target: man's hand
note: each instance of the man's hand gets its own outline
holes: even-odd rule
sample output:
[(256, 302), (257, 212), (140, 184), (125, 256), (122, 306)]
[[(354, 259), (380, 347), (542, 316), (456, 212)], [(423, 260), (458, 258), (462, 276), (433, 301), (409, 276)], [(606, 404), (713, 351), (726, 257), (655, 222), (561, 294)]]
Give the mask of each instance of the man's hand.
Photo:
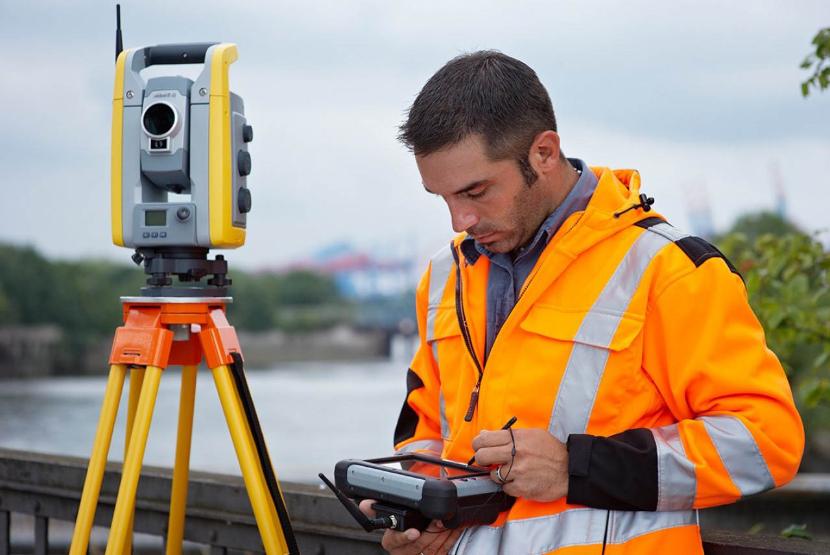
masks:
[[(453, 546), (462, 532), (462, 528), (447, 530), (440, 521), (434, 521), (422, 532), (412, 528), (402, 532), (390, 530), (385, 531), (382, 540), (382, 547), (392, 555), (446, 555)], [(360, 510), (370, 518), (374, 518), (376, 514), (372, 506), (376, 502), (373, 500), (362, 500), (359, 506)]]
[(568, 489), (568, 455), (566, 446), (544, 429), (512, 429), (515, 440), (515, 459), (511, 454), (513, 443), (510, 430), (483, 431), (473, 440), (472, 446), (476, 453), (475, 458), (476, 463), (481, 466), (498, 466), (490, 473), (494, 481), (501, 482), (495, 470), (500, 469), (500, 475), (504, 480), (503, 490), (510, 495), (542, 502), (557, 500), (567, 495)]

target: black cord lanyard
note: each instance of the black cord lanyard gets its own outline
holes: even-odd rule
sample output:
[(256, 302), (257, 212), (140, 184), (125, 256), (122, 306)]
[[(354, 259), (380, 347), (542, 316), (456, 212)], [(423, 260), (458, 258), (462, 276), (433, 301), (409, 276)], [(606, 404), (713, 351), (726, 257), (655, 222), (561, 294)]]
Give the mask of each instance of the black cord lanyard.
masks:
[(462, 287), (461, 266), (459, 256), (454, 244), (451, 241), (450, 246), (456, 267), (455, 302), (457, 318), (465, 345), (476, 367), (478, 374), (478, 378), (470, 397), (470, 402), (464, 420), (469, 423), (472, 420), (478, 401), (483, 374), (483, 369), (476, 355), (473, 345), (463, 305)]
[(605, 529), (603, 538), (602, 549), (601, 554), (604, 555), (606, 551), (608, 536), (608, 532), (610, 517), (610, 510), (606, 510), (606, 518)]

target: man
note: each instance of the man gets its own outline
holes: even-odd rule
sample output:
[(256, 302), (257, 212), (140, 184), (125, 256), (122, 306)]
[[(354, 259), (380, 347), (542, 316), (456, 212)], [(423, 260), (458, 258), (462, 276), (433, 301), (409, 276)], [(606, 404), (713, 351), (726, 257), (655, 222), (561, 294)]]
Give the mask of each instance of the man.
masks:
[[(531, 68), (499, 52), (485, 51), (457, 57), (438, 70), (415, 99), (399, 137), (414, 153), (425, 189), (446, 201), (457, 237), (433, 257), (416, 293), (420, 344), (407, 376), (408, 391), (396, 429), (395, 445), (398, 452), (431, 452), (459, 462), (474, 456), (517, 501), (493, 525), (446, 531), (436, 523), (424, 533), (386, 531), (382, 545), (393, 554), (656, 553), (703, 553), (695, 509), (727, 503), (788, 482), (797, 470), (803, 447), (803, 429), (784, 373), (774, 354), (765, 346), (763, 330), (750, 309), (741, 277), (716, 248), (671, 226), (649, 208), (653, 200), (641, 194), (638, 172), (587, 166), (583, 161), (563, 156), (551, 101)], [(499, 428), (514, 415), (519, 419), (511, 432)]]

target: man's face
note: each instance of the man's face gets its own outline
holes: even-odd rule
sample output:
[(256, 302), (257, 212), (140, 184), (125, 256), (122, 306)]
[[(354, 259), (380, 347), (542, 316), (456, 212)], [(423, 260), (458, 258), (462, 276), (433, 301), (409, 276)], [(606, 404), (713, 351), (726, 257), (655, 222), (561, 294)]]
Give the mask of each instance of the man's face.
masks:
[(540, 197), (540, 186), (527, 186), (516, 161), (511, 159), (494, 161), (487, 156), (484, 143), (480, 136), (473, 134), (459, 143), (430, 154), (415, 157), (426, 190), (443, 198), (449, 208), (453, 229), (457, 232), (465, 231), (478, 242), (494, 253), (507, 253), (528, 242), (547, 214), (547, 203)]

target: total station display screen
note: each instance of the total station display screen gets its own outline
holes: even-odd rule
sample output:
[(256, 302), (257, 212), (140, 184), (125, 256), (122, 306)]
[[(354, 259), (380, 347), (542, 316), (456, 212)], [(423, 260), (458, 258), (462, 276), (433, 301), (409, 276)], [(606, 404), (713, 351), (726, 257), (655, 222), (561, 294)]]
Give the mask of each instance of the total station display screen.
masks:
[(145, 213), (145, 226), (151, 227), (152, 226), (166, 226), (166, 210), (146, 210)]

